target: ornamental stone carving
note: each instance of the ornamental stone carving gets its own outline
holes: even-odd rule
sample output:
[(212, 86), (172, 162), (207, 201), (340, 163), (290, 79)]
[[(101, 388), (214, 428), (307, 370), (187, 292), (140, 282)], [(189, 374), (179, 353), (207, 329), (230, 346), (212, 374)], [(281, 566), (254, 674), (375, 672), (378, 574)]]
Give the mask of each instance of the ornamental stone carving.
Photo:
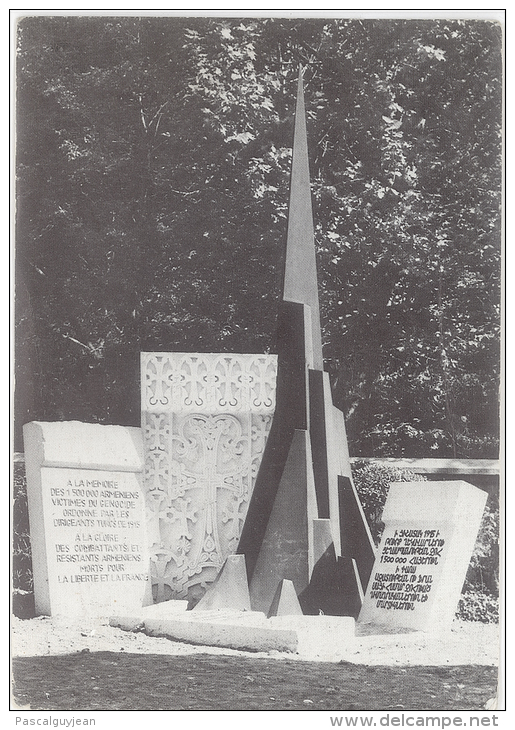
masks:
[(276, 356), (266, 355), (187, 354), (178, 353), (141, 353), (142, 394), (142, 423), (145, 453), (145, 485), (154, 600), (159, 601), (175, 598), (198, 599), (216, 576), (226, 556), (236, 549), (275, 408)]

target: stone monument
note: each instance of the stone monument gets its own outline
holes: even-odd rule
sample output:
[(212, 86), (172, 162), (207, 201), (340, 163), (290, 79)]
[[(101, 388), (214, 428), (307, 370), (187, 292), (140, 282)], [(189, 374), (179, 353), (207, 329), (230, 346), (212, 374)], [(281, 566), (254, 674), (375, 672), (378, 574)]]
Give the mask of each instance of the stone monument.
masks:
[[(256, 650), (300, 651), (302, 647), (332, 650), (335, 642), (348, 644), (355, 639), (355, 620), (404, 628), (422, 628), (451, 620), (472, 550), (486, 496), (463, 482), (440, 485), (425, 483), (393, 485), (385, 512), (386, 529), (378, 558), (352, 478), (343, 414), (333, 405), (328, 375), (323, 369), (323, 362), (302, 79), (299, 72), (283, 292), (277, 327), (277, 376), (272, 425), (261, 430), (260, 452), (252, 463), (260, 469), (245, 493), (251, 499), (246, 509), (221, 507), (226, 496), (231, 500), (242, 494), (234, 467), (228, 479), (220, 466), (249, 445), (226, 409), (239, 409), (238, 385), (251, 382), (238, 374), (251, 367), (242, 360), (233, 372), (233, 358), (260, 358), (256, 356), (143, 354), (143, 364), (148, 496), (157, 501), (156, 519), (181, 531), (175, 548), (162, 548), (169, 573), (158, 579), (187, 589), (206, 588), (193, 610), (184, 611), (184, 601), (168, 601), (130, 615), (111, 616), (111, 624), (131, 631), (135, 627), (177, 640)], [(222, 523), (247, 511), (236, 552), (233, 548), (240, 528), (235, 520), (230, 543), (215, 542)], [(250, 411), (266, 402), (261, 396), (252, 399)], [(201, 524), (197, 543), (190, 526)], [(230, 375), (219, 379), (217, 368)], [(224, 550), (229, 551), (220, 570)]]
[[(378, 556), (352, 479), (343, 413), (333, 405), (328, 373), (324, 371), (302, 75), (299, 71), (283, 288), (277, 324), (277, 356), (182, 353), (142, 353), (142, 429), (94, 424), (32, 422), (24, 426), (25, 451), (36, 608), (37, 613), (113, 616), (114, 625), (130, 626), (144, 606), (146, 629), (181, 639), (242, 648), (298, 646), (297, 630), (318, 637), (338, 631), (354, 632), (354, 619), (384, 627), (428, 630), (452, 622), (482, 515), (487, 494), (463, 482), (393, 484), (382, 516), (386, 525)], [(152, 604), (173, 599), (188, 599), (196, 610), (185, 612), (186, 601), (171, 601), (166, 619)]]
[[(328, 373), (324, 372), (302, 78), (299, 73), (283, 293), (277, 328), (278, 355), (142, 353), (142, 421), (145, 455), (145, 482), (151, 551), (154, 601), (188, 598), (193, 605), (213, 582), (225, 561), (233, 552), (245, 556), (252, 609), (268, 613), (280, 584), (290, 580), (305, 612), (317, 614), (321, 611), (357, 616), (376, 552), (352, 481), (343, 414), (332, 403)], [(210, 596), (200, 605), (225, 605), (226, 596)], [(219, 580), (212, 588), (222, 591)]]
[(141, 354), (141, 412), (145, 461), (145, 485), (154, 600), (183, 599), (198, 600), (217, 575), (228, 555), (235, 552), (275, 409), (276, 356), (260, 354), (177, 353), (145, 353)]
[(151, 602), (144, 499), (142, 488), (143, 453), (140, 429), (73, 422), (30, 422), (23, 427), (36, 614), (102, 617), (116, 612), (141, 608)]
[(292, 581), (304, 612), (317, 614), (321, 612), (357, 616), (375, 557), (375, 547), (352, 480), (343, 415), (333, 404), (328, 374), (323, 370), (322, 341), (319, 308), (317, 275), (302, 76), (299, 71), (293, 150), (283, 295), (279, 310), (277, 333), (278, 360), (276, 409), (238, 547), (238, 552), (246, 556), (252, 610), (268, 612), (282, 580)]
[(427, 631), (444, 630), (451, 627), (480, 525), (488, 493), (462, 481), (445, 482), (413, 482), (395, 483), (391, 485), (382, 517), (385, 527), (359, 618), (359, 623), (369, 623), (389, 629), (404, 628)]

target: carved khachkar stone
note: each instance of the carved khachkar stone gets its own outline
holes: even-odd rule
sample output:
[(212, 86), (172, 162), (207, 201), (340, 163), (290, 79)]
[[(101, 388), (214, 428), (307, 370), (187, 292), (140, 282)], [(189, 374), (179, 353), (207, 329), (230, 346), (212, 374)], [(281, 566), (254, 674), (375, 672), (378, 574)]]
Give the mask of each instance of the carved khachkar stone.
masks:
[(198, 599), (215, 578), (227, 556), (236, 550), (275, 408), (276, 357), (269, 355), (230, 354), (141, 353), (142, 388), (142, 421), (145, 455), (145, 485), (154, 600), (161, 601), (173, 598)]

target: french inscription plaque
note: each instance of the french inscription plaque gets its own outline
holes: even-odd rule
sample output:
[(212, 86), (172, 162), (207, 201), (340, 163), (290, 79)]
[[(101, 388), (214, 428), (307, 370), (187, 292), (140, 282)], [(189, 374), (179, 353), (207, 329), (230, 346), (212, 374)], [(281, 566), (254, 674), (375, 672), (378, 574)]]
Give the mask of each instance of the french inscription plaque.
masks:
[(142, 492), (135, 474), (120, 472), (93, 472), (69, 469), (43, 468), (42, 483), (46, 529), (46, 549), (49, 560), (49, 582), (62, 609), (87, 609), (90, 603), (99, 609), (105, 606), (108, 611), (124, 606), (127, 586), (139, 593), (149, 579), (148, 560), (144, 530), (144, 504)]
[[(95, 438), (111, 440), (110, 467), (124, 451), (121, 428), (72, 423), (60, 424), (59, 437), (65, 443), (67, 438), (80, 436), (81, 427), (85, 426), (94, 439), (75, 441), (73, 458), (79, 462), (76, 468), (70, 465), (70, 451), (64, 444), (57, 457), (54, 452), (51, 457), (52, 424), (29, 424), (25, 433), (30, 523), (36, 606), (37, 612), (50, 615), (63, 614), (104, 616), (127, 609), (139, 608), (149, 601), (150, 583), (144, 497), (142, 487), (142, 461), (137, 452), (131, 456), (130, 452), (138, 437), (137, 429), (131, 429), (131, 439), (124, 445), (129, 448), (129, 458), (122, 458), (118, 469), (82, 468), (97, 463), (94, 455), (86, 452), (80, 459), (80, 443), (88, 450), (94, 445)], [(60, 459), (65, 466), (55, 465)], [(116, 443), (122, 446), (117, 454)]]

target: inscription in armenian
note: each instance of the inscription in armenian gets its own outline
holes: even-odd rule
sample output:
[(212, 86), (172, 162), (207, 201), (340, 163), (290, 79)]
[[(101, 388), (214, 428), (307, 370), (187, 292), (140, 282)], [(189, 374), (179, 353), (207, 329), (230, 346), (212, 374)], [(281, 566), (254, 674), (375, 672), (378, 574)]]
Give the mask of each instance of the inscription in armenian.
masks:
[(383, 539), (379, 557), (380, 571), (374, 571), (370, 589), (370, 599), (375, 600), (377, 608), (407, 611), (414, 611), (418, 603), (425, 603), (430, 599), (438, 568), (443, 557), (446, 543), (443, 529), (396, 529), (390, 528)]
[(448, 482), (392, 483), (383, 514), (385, 528), (358, 621), (381, 626), (430, 630), (449, 628), (453, 620), (479, 528), (487, 496), (484, 492), (462, 481)]

